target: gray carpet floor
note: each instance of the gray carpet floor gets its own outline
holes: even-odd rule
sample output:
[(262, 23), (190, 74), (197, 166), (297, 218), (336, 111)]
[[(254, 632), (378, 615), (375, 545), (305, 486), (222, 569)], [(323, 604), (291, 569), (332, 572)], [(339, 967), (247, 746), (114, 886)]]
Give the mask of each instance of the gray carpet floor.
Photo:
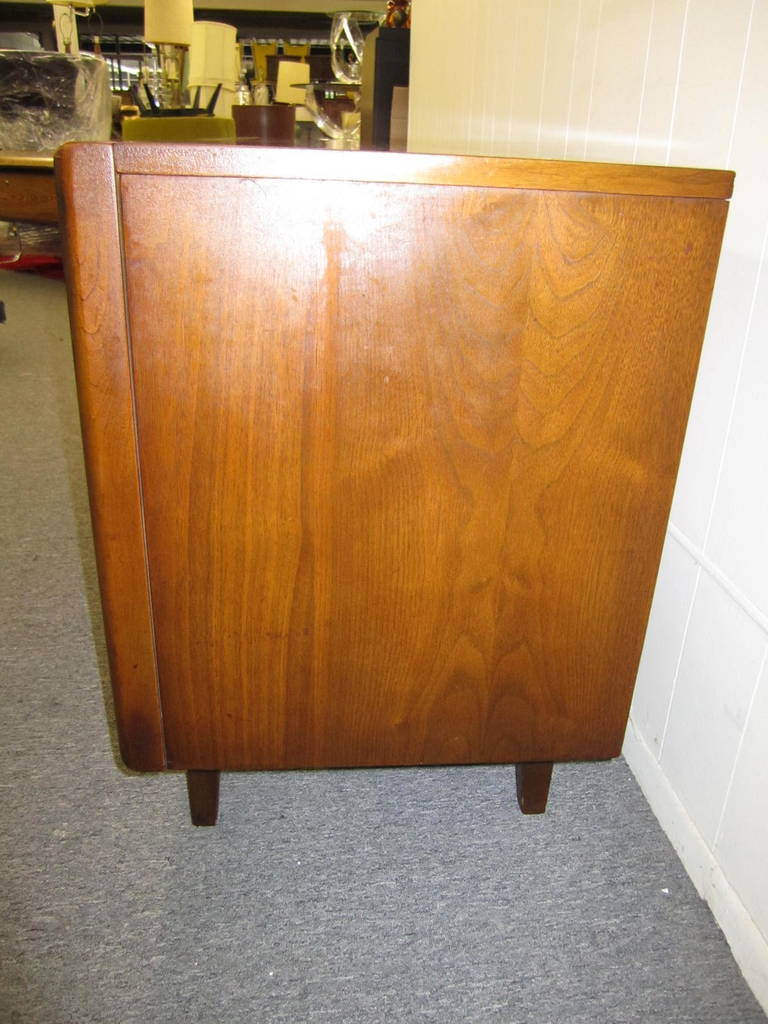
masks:
[(750, 1024), (766, 1019), (746, 986), (706, 905), (700, 901), (623, 762), (557, 767), (547, 815), (528, 819), (516, 811), (513, 767), (223, 775), (219, 826), (196, 830), (189, 824), (183, 775), (149, 777), (127, 774), (116, 763), (87, 511), (63, 287), (58, 281), (0, 273), (8, 321), (0, 326), (0, 535), (4, 557), (0, 593), (2, 741), (2, 828), (0, 832), (0, 1021), (16, 1024), (162, 1024), (388, 1022), (579, 1024), (663, 1023)]

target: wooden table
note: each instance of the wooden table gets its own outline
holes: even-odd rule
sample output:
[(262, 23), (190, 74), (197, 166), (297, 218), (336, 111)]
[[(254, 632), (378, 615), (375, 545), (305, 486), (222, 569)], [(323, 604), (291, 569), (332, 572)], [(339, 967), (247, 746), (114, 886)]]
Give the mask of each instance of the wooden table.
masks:
[(528, 813), (544, 810), (553, 761), (609, 758), (619, 755), (654, 588), (733, 179), (727, 172), (601, 164), (183, 145), (66, 146), (57, 159), (64, 199), (71, 315), (93, 521), (122, 755), (132, 769), (185, 769), (195, 823), (215, 822), (220, 770), (515, 762), (520, 806)]
[(38, 223), (58, 223), (58, 214), (53, 166), (54, 156), (6, 151), (0, 151), (0, 220), (33, 222)]

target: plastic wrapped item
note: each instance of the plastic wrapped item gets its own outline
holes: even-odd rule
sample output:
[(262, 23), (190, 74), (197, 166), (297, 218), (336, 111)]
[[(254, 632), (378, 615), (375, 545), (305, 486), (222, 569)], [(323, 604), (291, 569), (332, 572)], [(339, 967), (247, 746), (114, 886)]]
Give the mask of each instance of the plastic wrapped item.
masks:
[(39, 152), (52, 152), (67, 141), (107, 141), (111, 133), (111, 98), (108, 67), (103, 59), (88, 54), (71, 55), (41, 51), (26, 51), (0, 50), (0, 149)]
[(8, 49), (17, 50), (30, 50), (39, 51), (42, 49), (39, 37), (35, 34), (30, 32), (0, 32), (0, 50)]
[(44, 276), (60, 278), (62, 274), (61, 254), (62, 250), (61, 234), (57, 225), (20, 222), (0, 221), (0, 271), (33, 271)]
[(57, 257), (61, 255), (61, 235), (57, 225), (26, 222), (13, 222), (0, 220), (0, 265), (11, 265), (28, 256), (46, 256)]

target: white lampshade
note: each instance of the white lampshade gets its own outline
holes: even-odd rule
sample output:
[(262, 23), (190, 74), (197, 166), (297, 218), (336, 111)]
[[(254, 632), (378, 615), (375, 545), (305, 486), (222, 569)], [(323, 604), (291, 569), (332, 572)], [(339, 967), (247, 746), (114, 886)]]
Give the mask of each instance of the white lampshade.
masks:
[(193, 22), (192, 31), (192, 41), (189, 57), (189, 82), (190, 86), (203, 85), (214, 85), (220, 83), (225, 87), (233, 86), (240, 78), (239, 53), (236, 42), (237, 32), (236, 27), (223, 23), (204, 21)]
[(189, 46), (192, 41), (193, 11), (193, 0), (145, 0), (144, 37), (147, 42), (183, 46)]
[(279, 61), (275, 97), (275, 101), (280, 103), (301, 104), (304, 100), (304, 90), (294, 87), (298, 85), (306, 85), (310, 79), (310, 67), (308, 63), (292, 61)]

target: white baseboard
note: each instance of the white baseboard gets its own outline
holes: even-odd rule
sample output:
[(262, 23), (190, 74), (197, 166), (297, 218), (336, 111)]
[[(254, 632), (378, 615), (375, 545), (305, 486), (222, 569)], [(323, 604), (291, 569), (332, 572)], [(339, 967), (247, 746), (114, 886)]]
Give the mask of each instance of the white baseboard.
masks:
[(697, 829), (663, 773), (656, 758), (630, 720), (624, 740), (623, 755), (639, 784), (652, 810), (681, 860), (699, 894), (708, 904), (730, 947), (735, 960), (762, 1009), (768, 1014), (768, 943), (753, 921), (737, 894), (729, 884), (711, 850)]

